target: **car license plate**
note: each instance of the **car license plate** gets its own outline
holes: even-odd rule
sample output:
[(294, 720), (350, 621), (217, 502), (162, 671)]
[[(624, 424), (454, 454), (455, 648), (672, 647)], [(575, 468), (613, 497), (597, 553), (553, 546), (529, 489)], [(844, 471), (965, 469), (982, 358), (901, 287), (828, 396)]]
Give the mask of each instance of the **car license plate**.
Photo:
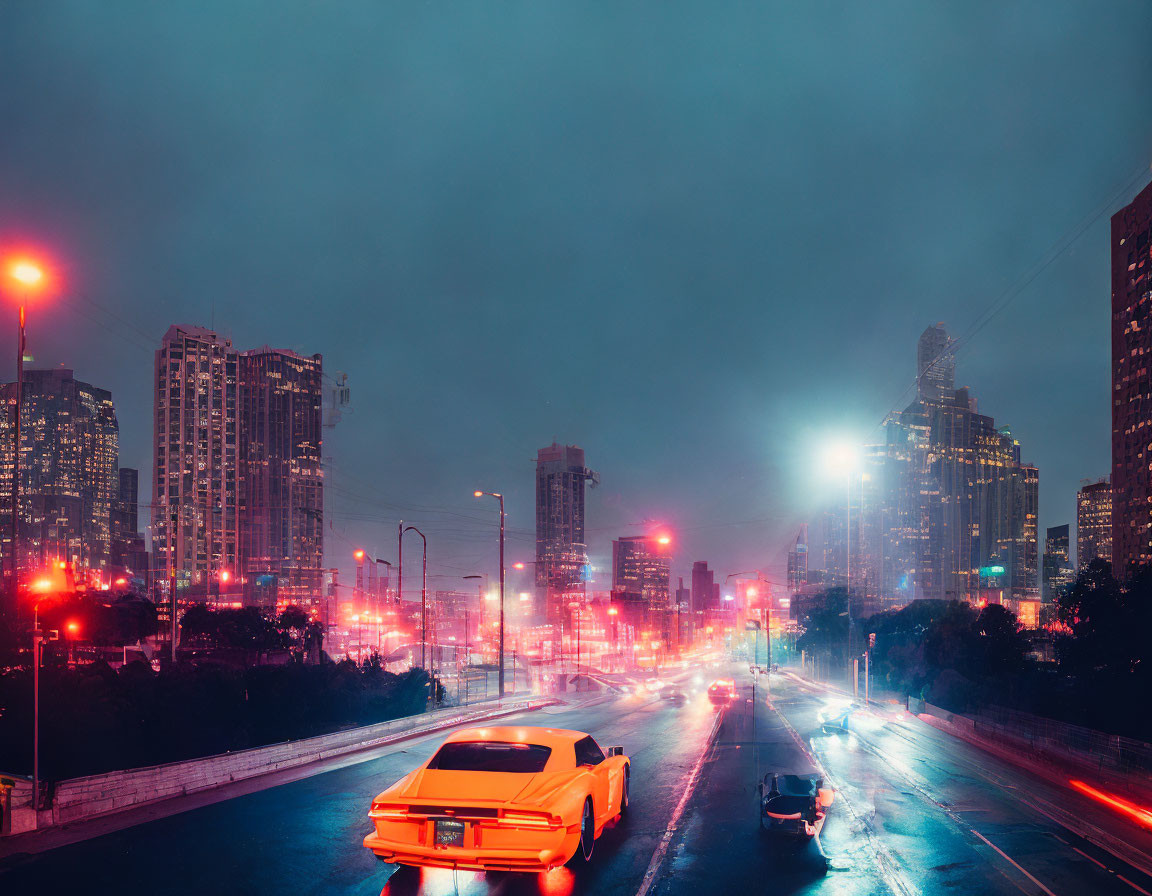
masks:
[(435, 820), (435, 845), (440, 846), (463, 846), (465, 825), (463, 821), (449, 820)]

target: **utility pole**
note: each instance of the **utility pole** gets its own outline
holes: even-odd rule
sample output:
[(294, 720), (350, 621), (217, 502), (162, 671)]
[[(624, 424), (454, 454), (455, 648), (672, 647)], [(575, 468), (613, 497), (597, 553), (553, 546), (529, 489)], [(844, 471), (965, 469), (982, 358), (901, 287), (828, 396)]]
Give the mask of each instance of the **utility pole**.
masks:
[(499, 641), (498, 674), (498, 693), (500, 698), (504, 697), (505, 668), (504, 658), (505, 638), (505, 564), (504, 560), (505, 546), (505, 516), (504, 499), (503, 494), (476, 490), (473, 497), (491, 496), (498, 499), (500, 508), (499, 562), (500, 568)]
[(422, 538), (423, 548), (423, 576), (421, 594), (421, 667), (426, 669), (427, 601), (427, 540), (423, 532), (414, 526), (408, 526), (403, 531), (414, 531)]

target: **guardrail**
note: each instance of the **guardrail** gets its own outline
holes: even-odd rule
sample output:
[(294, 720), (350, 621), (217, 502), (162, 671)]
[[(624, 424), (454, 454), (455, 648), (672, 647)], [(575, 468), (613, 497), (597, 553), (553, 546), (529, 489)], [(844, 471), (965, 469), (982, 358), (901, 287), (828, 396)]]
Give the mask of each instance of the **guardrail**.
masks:
[(1039, 761), (1061, 762), (1066, 766), (1090, 770), (1101, 783), (1105, 782), (1114, 788), (1152, 798), (1152, 744), (1003, 707), (992, 706), (974, 714), (954, 713), (910, 696), (908, 700), (908, 709), (915, 714), (926, 714), (950, 723), (955, 728), (987, 743), (997, 744)]
[(530, 711), (561, 702), (550, 697), (527, 697), (473, 705), (466, 710), (446, 709), (321, 736), (154, 766), (106, 773), (61, 781), (51, 790), (50, 805), (35, 813), (31, 808), (31, 785), (23, 778), (11, 777), (17, 786), (10, 790), (11, 810), (4, 814), (4, 834), (15, 834), (123, 811), (142, 805), (212, 789), (238, 781), (376, 747), (469, 722), (485, 720), (517, 712)]

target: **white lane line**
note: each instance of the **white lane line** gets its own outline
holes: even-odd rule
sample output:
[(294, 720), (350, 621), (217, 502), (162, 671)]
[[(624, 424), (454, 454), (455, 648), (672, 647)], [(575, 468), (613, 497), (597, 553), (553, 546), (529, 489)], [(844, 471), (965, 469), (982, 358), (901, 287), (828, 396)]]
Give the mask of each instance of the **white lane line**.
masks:
[(1144, 889), (1122, 875), (1117, 873), (1116, 877), (1130, 886), (1134, 889), (1146, 896), (1152, 896), (1152, 893)]
[(1034, 884), (1049, 896), (1056, 896), (1056, 894), (1042, 883), (1034, 876), (978, 831), (974, 829), (970, 828), (973, 834), (994, 850), (1002, 857), (1028, 878)]
[(822, 775), (827, 783), (836, 790), (840, 803), (846, 808), (858, 827), (864, 834), (873, 853), (882, 878), (894, 896), (915, 896), (920, 892), (906, 882), (897, 862), (872, 828), (855, 809), (842, 789), (835, 787), (835, 780), (813, 750), (809, 748), (795, 728), (776, 705), (770, 702), (769, 707), (783, 724), (801, 751)]
[(1109, 868), (1101, 862), (1077, 847), (1073, 846), (1071, 848), (1085, 858), (1094, 863), (1106, 871), (1111, 872)]
[(716, 719), (686, 784), (683, 794), (672, 815), (665, 831), (655, 851), (637, 892), (637, 896), (645, 896), (656, 881), (657, 876), (680, 819), (699, 779), (704, 761), (710, 751), (720, 726), (724, 713), (717, 712)]

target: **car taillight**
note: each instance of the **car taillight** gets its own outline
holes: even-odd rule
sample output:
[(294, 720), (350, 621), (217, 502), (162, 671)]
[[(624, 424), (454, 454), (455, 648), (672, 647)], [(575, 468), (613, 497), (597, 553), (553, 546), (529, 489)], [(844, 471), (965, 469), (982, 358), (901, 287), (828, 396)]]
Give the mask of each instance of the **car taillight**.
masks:
[(559, 826), (560, 820), (548, 813), (519, 811), (503, 811), (499, 820), (501, 824), (520, 826), (550, 828)]
[(369, 816), (372, 818), (395, 819), (403, 819), (408, 817), (407, 806), (395, 804), (373, 801)]

